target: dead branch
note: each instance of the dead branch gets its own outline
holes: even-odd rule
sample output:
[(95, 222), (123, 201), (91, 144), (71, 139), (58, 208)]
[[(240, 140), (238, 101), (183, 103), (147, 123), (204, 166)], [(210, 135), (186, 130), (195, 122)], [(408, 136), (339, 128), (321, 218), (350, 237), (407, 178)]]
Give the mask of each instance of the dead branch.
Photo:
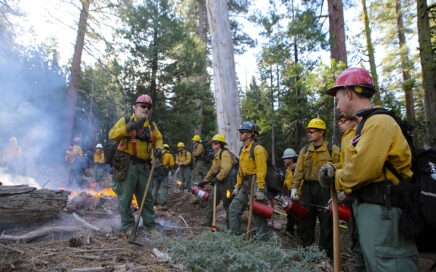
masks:
[(126, 251), (133, 252), (132, 250), (125, 248), (109, 248), (105, 249), (104, 248), (100, 249), (82, 249), (74, 250), (74, 252), (78, 253), (95, 252), (102, 252), (119, 251)]
[(2, 247), (10, 250), (13, 251), (23, 254), (24, 254), (24, 251), (19, 250), (8, 246), (6, 245), (4, 245), (0, 243), (1, 248)]
[(179, 218), (181, 218), (184, 223), (185, 223), (186, 227), (190, 227), (189, 226), (185, 220), (182, 216), (179, 216)]
[(72, 214), (76, 220), (80, 222), (87, 227), (92, 229), (96, 231), (100, 231), (100, 228), (97, 227), (91, 224), (85, 220), (83, 219), (78, 215), (74, 212), (72, 213), (74, 214)]
[(74, 255), (71, 257), (73, 257), (89, 260), (103, 260), (107, 259), (107, 257), (97, 256), (89, 255), (91, 256), (78, 255)]
[(49, 234), (55, 233), (72, 232), (78, 232), (84, 229), (82, 229), (82, 228), (70, 226), (56, 226), (54, 227), (48, 227), (27, 233), (27, 234), (17, 236), (11, 235), (2, 235), (0, 236), (0, 240), (9, 241), (24, 242), (28, 242), (33, 240), (37, 238), (43, 237)]
[[(70, 271), (80, 272), (84, 272), (101, 271), (110, 271), (116, 270), (127, 269), (129, 271), (145, 271), (149, 268), (146, 266), (140, 266), (134, 267), (136, 266), (132, 263), (127, 263), (129, 264), (110, 266), (95, 267), (83, 268), (75, 268)], [(108, 270), (111, 269), (112, 269), (113, 267), (113, 270)]]

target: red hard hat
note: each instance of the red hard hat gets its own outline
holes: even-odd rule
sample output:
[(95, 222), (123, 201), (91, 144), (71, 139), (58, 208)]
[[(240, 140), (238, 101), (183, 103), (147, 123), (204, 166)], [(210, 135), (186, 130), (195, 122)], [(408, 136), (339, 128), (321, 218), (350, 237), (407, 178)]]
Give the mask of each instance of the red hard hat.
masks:
[(365, 96), (371, 97), (376, 91), (372, 78), (369, 73), (365, 70), (361, 68), (350, 68), (343, 71), (335, 81), (335, 86), (327, 90), (326, 94), (333, 96), (335, 96), (337, 91), (342, 88), (353, 87), (364, 87), (364, 89), (355, 89), (356, 92), (360, 93)]
[(80, 142), (80, 138), (76, 136), (76, 137), (73, 138), (73, 143)]
[(150, 96), (145, 94), (144, 94), (140, 96), (139, 96), (135, 102), (134, 103), (135, 106), (137, 103), (146, 103), (152, 105), (152, 100)]

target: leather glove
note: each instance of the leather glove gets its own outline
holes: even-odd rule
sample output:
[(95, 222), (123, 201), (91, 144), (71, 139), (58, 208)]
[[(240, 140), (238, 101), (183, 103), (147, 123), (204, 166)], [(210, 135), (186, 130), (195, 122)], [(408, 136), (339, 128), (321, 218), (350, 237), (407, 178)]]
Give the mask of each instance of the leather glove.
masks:
[(334, 181), (335, 173), (336, 169), (331, 162), (328, 162), (321, 167), (318, 173), (318, 180), (321, 186), (328, 188), (329, 187), (332, 185), (333, 185)]
[(160, 159), (162, 155), (162, 151), (161, 148), (155, 148), (153, 154), (155, 158)]
[(264, 191), (263, 189), (259, 189), (256, 193), (255, 196), (257, 200), (264, 200), (265, 196), (264, 198)]
[(298, 192), (297, 194), (298, 190), (294, 188), (291, 190), (291, 198), (296, 201), (300, 200), (299, 199)]
[(202, 183), (201, 181), (198, 185), (199, 187), (203, 187), (208, 183), (204, 181)]
[(237, 187), (235, 187), (231, 195), (231, 197), (235, 197), (237, 194), (239, 190)]
[(210, 185), (213, 186), (219, 182), (219, 180), (215, 177), (210, 181)]
[(141, 120), (135, 121), (130, 120), (126, 125), (126, 131), (129, 132), (132, 130), (136, 130), (143, 127), (144, 125), (145, 120)]

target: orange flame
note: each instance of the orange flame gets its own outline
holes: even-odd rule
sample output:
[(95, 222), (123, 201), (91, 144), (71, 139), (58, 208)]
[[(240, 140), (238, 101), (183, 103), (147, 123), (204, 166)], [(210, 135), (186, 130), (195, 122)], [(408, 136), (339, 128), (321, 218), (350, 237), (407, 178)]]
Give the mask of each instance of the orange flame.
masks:
[[(84, 190), (85, 192), (99, 198), (103, 195), (104, 196), (111, 196), (117, 198), (117, 194), (115, 193), (111, 187), (107, 188), (104, 188), (98, 191), (97, 192), (94, 188), (90, 188), (86, 190)], [(71, 194), (69, 195), (68, 200), (70, 200), (77, 196), (79, 193), (76, 191), (67, 189), (62, 187), (58, 187), (58, 189), (66, 191), (70, 191)], [(135, 195), (133, 195), (132, 204), (133, 205), (137, 208), (138, 208), (138, 204)], [(99, 184), (91, 182), (91, 187), (95, 187)]]
[(177, 180), (177, 184), (180, 186), (182, 186), (182, 181), (181, 180)]
[(227, 189), (226, 194), (227, 199), (229, 199), (231, 197), (231, 193), (229, 189), (228, 191)]

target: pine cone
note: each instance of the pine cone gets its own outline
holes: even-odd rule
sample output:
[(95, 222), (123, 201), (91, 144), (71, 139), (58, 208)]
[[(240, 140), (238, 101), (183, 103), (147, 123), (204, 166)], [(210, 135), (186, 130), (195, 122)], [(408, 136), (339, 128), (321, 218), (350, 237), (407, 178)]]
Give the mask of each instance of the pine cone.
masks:
[(83, 242), (81, 238), (79, 237), (71, 237), (69, 240), (69, 246), (72, 247), (78, 247), (83, 245)]

